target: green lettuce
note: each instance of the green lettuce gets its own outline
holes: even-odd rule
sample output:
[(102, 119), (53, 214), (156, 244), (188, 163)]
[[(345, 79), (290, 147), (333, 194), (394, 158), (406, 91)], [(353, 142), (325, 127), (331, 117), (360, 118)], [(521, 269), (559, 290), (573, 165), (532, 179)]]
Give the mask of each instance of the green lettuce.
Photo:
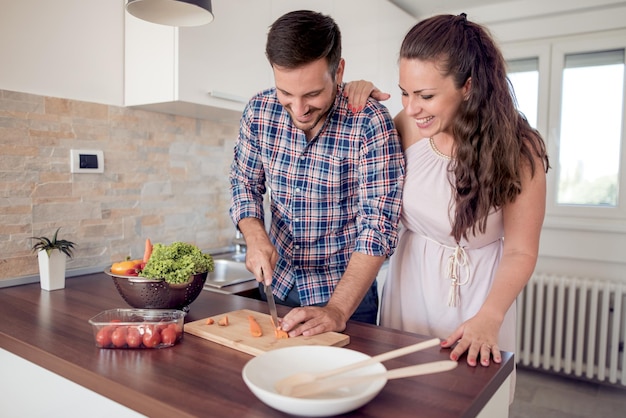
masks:
[(178, 284), (187, 282), (191, 276), (195, 274), (213, 271), (214, 265), (211, 255), (202, 253), (200, 249), (194, 245), (182, 242), (175, 242), (169, 245), (159, 244), (154, 244), (152, 254), (139, 276), (152, 279), (164, 279), (167, 283)]

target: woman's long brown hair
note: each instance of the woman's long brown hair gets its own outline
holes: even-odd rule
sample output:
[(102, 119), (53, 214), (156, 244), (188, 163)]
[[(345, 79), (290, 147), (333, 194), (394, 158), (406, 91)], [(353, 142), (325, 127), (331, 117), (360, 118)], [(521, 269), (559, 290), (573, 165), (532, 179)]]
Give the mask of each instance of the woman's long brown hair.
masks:
[(514, 201), (521, 192), (523, 166), (530, 166), (533, 177), (536, 169), (534, 155), (543, 160), (544, 170), (549, 170), (549, 162), (544, 142), (541, 136), (515, 107), (515, 98), (511, 84), (506, 74), (505, 60), (486, 29), (467, 20), (465, 14), (457, 15), (438, 15), (420, 22), (409, 31), (401, 46), (400, 59), (415, 59), (434, 62), (443, 75), (453, 77), (456, 88), (461, 88), (471, 76), (471, 86), (468, 98), (461, 104), (453, 126), (455, 157), (451, 162), (450, 169), (454, 174), (455, 217), (452, 221), (452, 234), (458, 243), (462, 237), (467, 238), (469, 233), (476, 234), (476, 229), (484, 234), (488, 216), (491, 211)]

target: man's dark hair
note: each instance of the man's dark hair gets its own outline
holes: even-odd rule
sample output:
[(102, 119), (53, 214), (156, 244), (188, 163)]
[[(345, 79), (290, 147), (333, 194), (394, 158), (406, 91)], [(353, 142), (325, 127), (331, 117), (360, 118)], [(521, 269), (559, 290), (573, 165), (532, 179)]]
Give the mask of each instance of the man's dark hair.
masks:
[(288, 13), (277, 19), (271, 26), (267, 37), (266, 54), (270, 64), (293, 69), (313, 62), (323, 58), (327, 60), (330, 73), (334, 78), (341, 59), (341, 34), (338, 26), (332, 18), (316, 12), (305, 10), (301, 10)]

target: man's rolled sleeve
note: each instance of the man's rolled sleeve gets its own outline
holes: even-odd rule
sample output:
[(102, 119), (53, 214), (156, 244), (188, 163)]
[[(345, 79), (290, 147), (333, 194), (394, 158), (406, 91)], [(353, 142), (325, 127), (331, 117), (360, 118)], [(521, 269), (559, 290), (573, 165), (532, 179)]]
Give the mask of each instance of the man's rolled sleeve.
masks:
[(386, 108), (382, 109), (377, 117), (370, 117), (370, 128), (367, 133), (369, 137), (364, 148), (360, 163), (361, 171), (359, 178), (360, 186), (360, 206), (358, 222), (359, 233), (355, 247), (355, 251), (376, 256), (391, 256), (395, 250), (398, 240), (398, 227), (400, 215), (405, 169), (404, 160), (398, 135)]

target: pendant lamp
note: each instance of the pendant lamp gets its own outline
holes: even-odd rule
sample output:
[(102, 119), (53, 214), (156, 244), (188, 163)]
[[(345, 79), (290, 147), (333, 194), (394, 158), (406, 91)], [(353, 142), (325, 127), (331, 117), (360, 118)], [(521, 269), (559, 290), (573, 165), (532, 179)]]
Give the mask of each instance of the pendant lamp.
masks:
[(154, 23), (170, 26), (199, 26), (210, 23), (214, 18), (212, 11), (212, 7), (211, 0), (128, 0), (126, 6), (126, 10), (135, 17)]

